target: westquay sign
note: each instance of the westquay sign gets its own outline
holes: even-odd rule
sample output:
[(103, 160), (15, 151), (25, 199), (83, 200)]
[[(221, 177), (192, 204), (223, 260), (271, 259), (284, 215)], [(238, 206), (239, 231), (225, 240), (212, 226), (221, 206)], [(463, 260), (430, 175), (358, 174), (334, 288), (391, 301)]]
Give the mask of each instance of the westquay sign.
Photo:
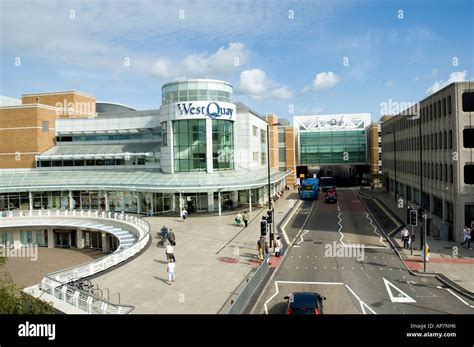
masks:
[(222, 102), (203, 102), (200, 101), (196, 102), (175, 103), (176, 111), (176, 117), (181, 119), (198, 118), (208, 117), (214, 119), (235, 120), (236, 109), (234, 104)]

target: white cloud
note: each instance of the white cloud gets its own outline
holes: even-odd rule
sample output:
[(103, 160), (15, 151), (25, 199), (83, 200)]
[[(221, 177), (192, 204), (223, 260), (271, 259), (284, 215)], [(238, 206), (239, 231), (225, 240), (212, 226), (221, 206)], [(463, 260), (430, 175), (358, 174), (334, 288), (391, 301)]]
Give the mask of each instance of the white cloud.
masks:
[(240, 67), (248, 62), (250, 52), (244, 43), (237, 42), (230, 42), (227, 47), (222, 46), (215, 52), (210, 54), (206, 52), (188, 55), (183, 60), (173, 60), (173, 63), (167, 59), (160, 58), (151, 64), (150, 72), (153, 77), (170, 79), (183, 74), (188, 78), (195, 78), (214, 77), (227, 76), (236, 71)]
[(435, 82), (434, 84), (427, 89), (427, 95), (430, 95), (434, 93), (448, 85), (454, 82), (465, 81), (467, 73), (466, 69), (465, 71), (460, 71), (451, 73), (449, 76), (447, 81), (440, 80)]
[(286, 86), (277, 84), (268, 79), (265, 72), (260, 69), (253, 69), (249, 70), (241, 71), (239, 82), (236, 91), (241, 94), (245, 94), (251, 97), (251, 98), (259, 100), (267, 98), (286, 99), (293, 97), (294, 93)]
[(313, 82), (313, 85), (314, 89), (318, 90), (331, 88), (335, 86), (340, 80), (339, 76), (332, 72), (322, 72), (317, 74)]

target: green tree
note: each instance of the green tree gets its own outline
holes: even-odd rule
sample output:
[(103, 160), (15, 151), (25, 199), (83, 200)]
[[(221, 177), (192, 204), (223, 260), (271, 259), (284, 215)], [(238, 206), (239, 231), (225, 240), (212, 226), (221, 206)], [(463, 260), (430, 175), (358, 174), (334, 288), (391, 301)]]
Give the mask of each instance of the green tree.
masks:
[(5, 272), (0, 272), (0, 314), (54, 314), (54, 309), (50, 304), (23, 292), (21, 290), (12, 280), (9, 274)]

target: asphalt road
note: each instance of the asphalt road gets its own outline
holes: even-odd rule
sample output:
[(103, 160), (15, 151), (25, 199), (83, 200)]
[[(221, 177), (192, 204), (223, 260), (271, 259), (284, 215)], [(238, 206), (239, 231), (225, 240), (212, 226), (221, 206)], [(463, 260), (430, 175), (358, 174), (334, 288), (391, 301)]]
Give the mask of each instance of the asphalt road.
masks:
[(303, 201), (285, 227), (289, 240), (294, 242), (279, 267), (260, 292), (251, 312), (258, 313), (281, 314), (285, 312), (286, 304), (283, 296), (295, 291), (315, 291), (326, 297), (324, 308), (324, 314), (474, 314), (474, 302), (454, 295), (440, 282), (434, 278), (412, 276), (405, 268), (402, 262), (380, 235), (364, 206), (352, 190), (339, 190), (338, 195), (338, 204), (326, 204), (322, 194), (317, 201)]

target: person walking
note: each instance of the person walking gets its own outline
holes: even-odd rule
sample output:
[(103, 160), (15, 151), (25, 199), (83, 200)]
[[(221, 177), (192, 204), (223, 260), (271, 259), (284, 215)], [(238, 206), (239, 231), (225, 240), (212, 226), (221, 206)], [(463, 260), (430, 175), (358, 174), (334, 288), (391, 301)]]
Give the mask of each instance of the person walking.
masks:
[(466, 226), (465, 226), (463, 231), (463, 235), (464, 239), (462, 243), (459, 245), (463, 246), (466, 242), (467, 244), (467, 248), (470, 249), (471, 247), (471, 229)]
[(409, 232), (407, 228), (405, 226), (402, 230), (401, 234), (403, 243), (403, 247), (406, 249), (410, 248), (409, 247)]
[(168, 261), (170, 261), (170, 260), (174, 262), (176, 261), (175, 259), (173, 246), (170, 244), (166, 246), (166, 256)]
[(167, 236), (168, 242), (171, 244), (169, 245), (175, 246), (176, 244), (176, 239), (174, 231), (171, 228), (168, 234), (168, 238)]
[(186, 220), (188, 213), (186, 209), (184, 207), (183, 210), (181, 212), (181, 217), (184, 223), (185, 219)]
[(259, 237), (261, 238), (257, 241), (257, 243), (258, 259), (263, 260), (264, 258), (264, 252), (265, 242), (263, 237)]
[(174, 261), (170, 259), (167, 264), (168, 281), (168, 285), (171, 285), (172, 280), (174, 283), (175, 279), (176, 265)]
[(425, 256), (426, 259), (426, 262), (429, 262), (429, 251), (430, 249), (428, 243), (426, 243), (426, 250), (424, 245), (422, 251), (421, 256), (423, 261)]
[(242, 216), (239, 211), (237, 215), (235, 218), (235, 222), (236, 226), (240, 226), (242, 221)]
[(248, 215), (247, 211), (245, 211), (242, 218), (244, 222), (246, 228), (248, 225), (249, 217), (249, 213)]
[(276, 257), (280, 257), (283, 245), (280, 237), (279, 236), (276, 238), (275, 245), (275, 255)]

